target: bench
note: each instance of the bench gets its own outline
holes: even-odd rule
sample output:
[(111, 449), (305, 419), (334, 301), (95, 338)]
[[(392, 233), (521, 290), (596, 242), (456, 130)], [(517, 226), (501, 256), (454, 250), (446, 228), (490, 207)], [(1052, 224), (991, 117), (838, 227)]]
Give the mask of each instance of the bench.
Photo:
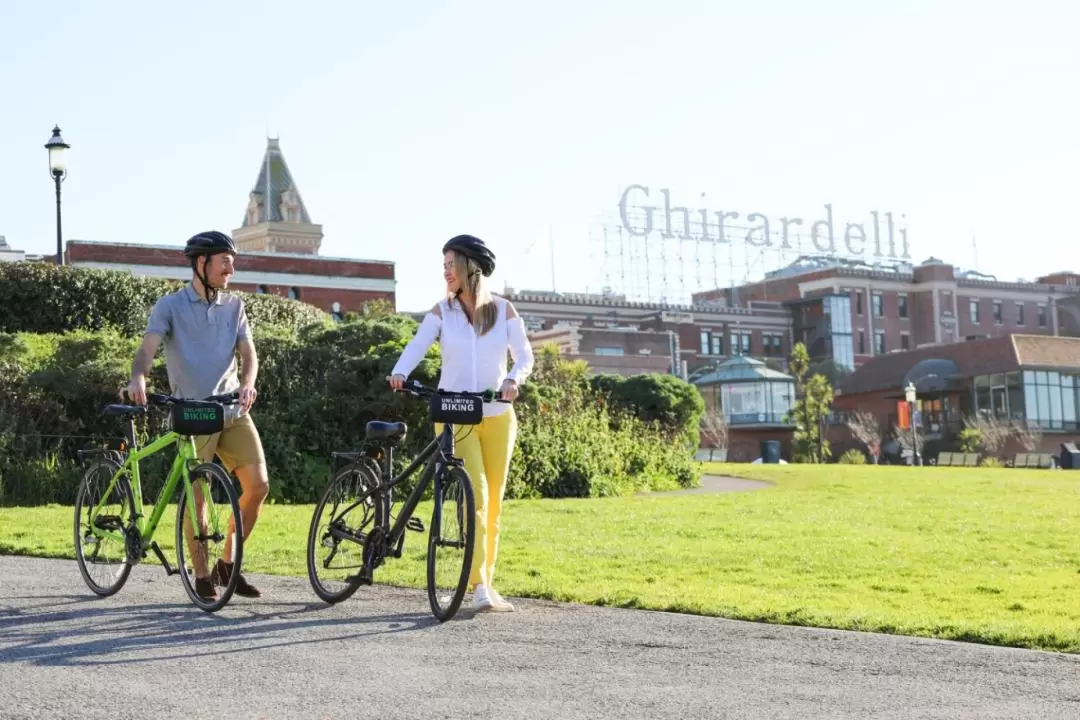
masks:
[(1049, 453), (1019, 453), (1014, 457), (1013, 468), (1042, 469), (1052, 469), (1056, 463), (1053, 455)]
[(936, 465), (944, 467), (977, 467), (979, 458), (978, 453), (949, 452), (939, 452)]

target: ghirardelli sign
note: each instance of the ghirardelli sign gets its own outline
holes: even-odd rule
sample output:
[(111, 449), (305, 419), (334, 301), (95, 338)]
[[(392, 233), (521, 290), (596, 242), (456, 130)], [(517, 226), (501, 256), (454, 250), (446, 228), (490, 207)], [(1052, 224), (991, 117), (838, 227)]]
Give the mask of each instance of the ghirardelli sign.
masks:
[[(740, 212), (673, 205), (670, 188), (659, 189), (663, 204), (648, 204), (654, 200), (649, 187), (635, 184), (627, 187), (623, 192), (619, 202), (621, 224), (632, 236), (647, 237), (657, 230), (665, 238), (708, 240), (715, 243), (730, 243), (744, 230), (743, 242), (749, 246), (768, 248), (777, 246), (774, 232), (779, 222), (779, 249), (791, 249), (790, 228), (809, 228), (810, 239), (817, 251), (823, 254), (865, 257), (869, 250), (878, 259), (909, 260), (910, 255), (906, 228), (895, 226), (892, 212), (869, 211), (870, 232), (865, 222), (845, 222), (841, 233), (839, 222), (835, 221), (832, 204), (825, 204), (822, 216), (817, 218), (781, 217), (773, 219), (755, 211), (744, 216), (746, 224), (736, 230), (734, 226), (741, 216)], [(631, 209), (640, 210), (644, 215), (643, 224), (633, 225), (627, 211)], [(700, 229), (697, 235), (691, 234), (692, 225)], [(838, 242), (843, 242), (843, 249), (838, 249)]]

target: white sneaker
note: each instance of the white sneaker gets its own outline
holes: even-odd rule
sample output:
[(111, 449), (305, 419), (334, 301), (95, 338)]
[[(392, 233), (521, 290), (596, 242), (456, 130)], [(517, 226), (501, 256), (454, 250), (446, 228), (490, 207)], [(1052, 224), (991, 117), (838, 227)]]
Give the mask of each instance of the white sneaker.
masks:
[(493, 604), (493, 610), (499, 612), (514, 612), (514, 607), (510, 602), (503, 599), (499, 593), (493, 588), (488, 591), (488, 596)]
[(495, 607), (487, 589), (484, 585), (481, 584), (476, 587), (472, 605), (474, 612), (483, 612), (491, 610)]

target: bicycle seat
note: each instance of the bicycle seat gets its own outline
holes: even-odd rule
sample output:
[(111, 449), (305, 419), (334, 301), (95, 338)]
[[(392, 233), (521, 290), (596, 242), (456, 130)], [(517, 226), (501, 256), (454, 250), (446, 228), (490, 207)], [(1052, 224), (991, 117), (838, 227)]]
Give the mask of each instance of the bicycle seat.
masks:
[(147, 411), (146, 406), (138, 406), (119, 404), (110, 404), (105, 409), (105, 413), (110, 415), (133, 416), (145, 415)]
[(372, 441), (383, 442), (397, 443), (401, 441), (405, 438), (407, 431), (406, 423), (400, 422), (369, 421), (365, 427), (365, 434), (367, 439)]

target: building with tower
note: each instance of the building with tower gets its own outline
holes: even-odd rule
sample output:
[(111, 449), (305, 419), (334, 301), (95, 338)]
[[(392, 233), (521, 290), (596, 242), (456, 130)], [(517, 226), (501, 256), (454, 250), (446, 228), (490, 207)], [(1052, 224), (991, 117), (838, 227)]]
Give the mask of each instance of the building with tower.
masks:
[[(320, 256), (323, 237), (323, 227), (313, 222), (287, 165), (278, 138), (269, 138), (255, 184), (251, 189), (241, 225), (230, 232), (241, 253), (230, 287), (238, 290), (279, 295), (314, 305), (339, 318), (348, 312), (361, 312), (366, 303), (382, 299), (396, 307), (395, 264), (391, 261)], [(175, 244), (151, 244), (72, 240), (66, 244), (65, 261), (72, 266), (127, 271), (134, 274), (182, 280), (191, 279), (190, 265), (182, 253), (183, 237)]]

